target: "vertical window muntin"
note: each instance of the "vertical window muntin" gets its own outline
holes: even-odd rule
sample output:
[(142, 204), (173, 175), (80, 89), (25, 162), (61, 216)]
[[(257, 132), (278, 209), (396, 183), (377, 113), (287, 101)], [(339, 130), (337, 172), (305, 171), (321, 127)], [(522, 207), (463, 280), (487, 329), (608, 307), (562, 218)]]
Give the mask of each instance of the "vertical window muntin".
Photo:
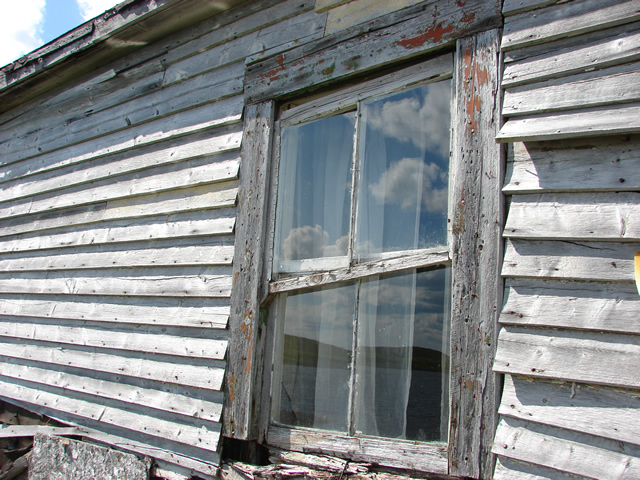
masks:
[[(361, 123), (363, 116), (367, 119), (367, 109), (369, 105), (401, 97), (415, 88), (428, 88), (435, 85), (450, 92), (451, 82), (447, 81), (418, 86), (412, 85), (408, 88), (396, 87), (368, 96), (360, 96), (355, 104), (347, 105), (341, 96), (336, 105), (328, 102), (320, 108), (303, 109), (303, 114), (287, 112), (281, 119), (281, 151), (285, 152), (288, 128), (301, 128), (314, 122), (341, 115), (354, 116), (353, 134), (350, 212), (348, 235), (349, 244), (347, 250), (343, 248), (338, 256), (320, 256), (287, 263), (280, 262), (281, 246), (277, 245), (282, 235), (280, 212), (286, 202), (287, 183), (280, 175), (273, 266), (275, 276), (309, 276), (319, 271), (346, 269), (355, 264), (373, 262), (427, 251), (448, 252), (446, 227), (447, 209), (442, 210), (440, 241), (429, 244), (415, 242), (411, 245), (365, 252), (355, 241), (359, 231), (359, 203), (364, 200), (357, 197), (371, 180), (366, 177), (366, 164), (362, 164), (358, 154), (365, 152), (367, 148), (364, 142), (365, 130)], [(427, 432), (407, 434), (406, 425), (400, 434), (370, 428), (362, 415), (365, 393), (364, 382), (357, 379), (362, 373), (365, 356), (360, 351), (362, 340), (358, 337), (364, 329), (358, 326), (364, 316), (359, 307), (361, 296), (372, 282), (383, 282), (390, 277), (415, 279), (418, 270), (398, 267), (388, 275), (360, 276), (343, 284), (351, 286), (355, 292), (352, 306), (346, 309), (350, 315), (343, 328), (351, 328), (352, 344), (348, 365), (349, 391), (342, 394), (348, 398), (345, 412), (339, 415), (342, 428), (323, 420), (320, 414), (318, 422), (299, 422), (288, 419), (281, 408), (283, 397), (281, 382), (285, 365), (276, 366), (273, 384), (273, 419), (276, 423), (298, 427), (309, 427), (350, 434), (382, 436), (415, 440), (439, 440), (446, 441), (448, 416), (448, 396), (446, 392), (448, 381), (448, 330), (449, 314), (448, 310), (450, 275), (447, 263), (425, 263), (420, 266), (420, 275), (441, 268), (446, 278), (442, 284), (445, 291), (442, 299), (441, 318), (445, 319), (441, 337), (445, 339), (441, 349), (442, 357), (442, 386), (439, 398), (441, 410), (447, 414), (440, 416), (437, 434)], [(285, 331), (290, 313), (287, 309), (288, 295), (293, 298), (316, 294), (317, 290), (301, 290), (281, 294), (278, 303), (278, 332), (276, 336), (276, 362), (285, 360)], [(440, 179), (440, 189), (444, 183), (444, 199), (448, 194), (448, 178)], [(418, 161), (404, 163), (415, 170)], [(447, 132), (447, 148), (445, 161), (448, 169), (448, 136)], [(416, 301), (410, 301), (410, 309), (416, 309)], [(281, 158), (280, 169), (288, 169)], [(450, 110), (447, 102), (447, 116)], [(341, 288), (341, 283), (336, 287), (325, 288)], [(447, 121), (446, 130), (450, 127)]]

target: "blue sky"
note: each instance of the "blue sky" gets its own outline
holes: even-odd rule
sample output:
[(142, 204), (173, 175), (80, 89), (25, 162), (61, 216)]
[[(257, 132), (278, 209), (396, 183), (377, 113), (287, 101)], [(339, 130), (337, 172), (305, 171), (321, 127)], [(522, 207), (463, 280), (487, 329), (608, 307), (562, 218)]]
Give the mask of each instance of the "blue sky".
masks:
[(59, 36), (110, 8), (123, 0), (0, 0), (0, 43), (2, 47), (0, 51), (0, 67), (12, 62), (29, 52), (55, 39)]

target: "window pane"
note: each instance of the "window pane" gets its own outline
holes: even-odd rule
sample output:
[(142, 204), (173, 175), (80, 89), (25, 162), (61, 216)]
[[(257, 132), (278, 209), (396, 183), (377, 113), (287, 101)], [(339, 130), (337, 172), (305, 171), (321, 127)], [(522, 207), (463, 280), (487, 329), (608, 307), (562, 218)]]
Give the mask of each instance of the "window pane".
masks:
[(423, 441), (446, 440), (448, 423), (448, 360), (449, 322), (448, 303), (449, 267), (433, 270), (381, 276), (362, 282), (359, 298), (358, 319), (357, 396), (357, 431), (363, 434)]
[(349, 242), (348, 237), (350, 225), (351, 185), (355, 120), (355, 112), (350, 112), (299, 125), (284, 128), (282, 134), (277, 221), (274, 254), (274, 268), (276, 272), (289, 270), (286, 265), (286, 261), (347, 255)]
[(384, 252), (425, 248), (446, 244), (448, 189), (450, 107), (451, 81), (444, 81), (364, 102), (362, 106), (362, 132), (359, 142), (359, 181), (355, 251), (358, 258), (374, 256)]
[(287, 296), (281, 333), (282, 351), (281, 381), (279, 387), (279, 406), (274, 413), (275, 420), (288, 425), (319, 428), (343, 432), (347, 431), (355, 300), (355, 285), (349, 285), (337, 287), (326, 287)]

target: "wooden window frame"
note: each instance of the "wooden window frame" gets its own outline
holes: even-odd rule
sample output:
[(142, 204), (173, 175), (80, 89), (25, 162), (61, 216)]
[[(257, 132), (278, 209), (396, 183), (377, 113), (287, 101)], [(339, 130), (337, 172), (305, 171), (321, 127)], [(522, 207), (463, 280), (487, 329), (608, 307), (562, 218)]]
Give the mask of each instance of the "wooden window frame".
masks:
[[(451, 120), (452, 128), (450, 179), (450, 241), (448, 255), (452, 265), (450, 425), (448, 446), (436, 446), (430, 451), (413, 448), (413, 442), (368, 439), (363, 447), (362, 437), (314, 436), (315, 447), (311, 447), (309, 429), (269, 428), (262, 406), (269, 405), (270, 385), (262, 386), (258, 380), (269, 377), (264, 370), (273, 364), (273, 350), (265, 347), (274, 310), (263, 309), (272, 295), (292, 287), (299, 279), (280, 280), (269, 289), (267, 248), (268, 222), (274, 211), (269, 178), (274, 176), (271, 153), (274, 148), (274, 123), (276, 102), (300, 91), (293, 88), (246, 107), (236, 234), (236, 248), (226, 395), (225, 434), (237, 438), (252, 438), (267, 444), (291, 450), (310, 451), (428, 472), (482, 478), (491, 476), (494, 460), (490, 451), (497, 418), (498, 381), (491, 369), (495, 351), (498, 313), (501, 302), (500, 260), (502, 256), (503, 197), (501, 193), (503, 150), (494, 140), (500, 125), (499, 109), (500, 31), (495, 29), (455, 40), (454, 97)], [(315, 286), (332, 282), (332, 271), (308, 277), (305, 281)], [(381, 272), (385, 271), (384, 260), (375, 265)], [(413, 259), (421, 265), (426, 259)]]

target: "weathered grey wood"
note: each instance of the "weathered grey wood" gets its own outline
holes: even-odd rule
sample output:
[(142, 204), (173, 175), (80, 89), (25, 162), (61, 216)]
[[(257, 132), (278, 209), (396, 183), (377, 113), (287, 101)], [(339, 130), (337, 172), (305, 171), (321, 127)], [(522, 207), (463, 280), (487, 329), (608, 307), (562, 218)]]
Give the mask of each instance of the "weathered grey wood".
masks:
[(25, 323), (20, 323), (9, 320), (0, 322), (0, 337), (47, 342), (65, 345), (75, 345), (85, 347), (107, 348), (114, 350), (122, 350), (170, 355), (192, 358), (204, 358), (216, 360), (224, 360), (227, 347), (227, 340), (223, 334), (212, 335), (208, 338), (197, 338), (175, 335), (164, 335), (152, 332), (136, 333), (111, 329), (53, 325), (46, 323), (31, 322)]
[[(62, 231), (47, 234), (13, 237), (9, 240), (0, 237), (0, 252), (26, 252), (30, 251), (91, 245), (95, 246), (100, 245), (127, 242), (174, 239), (179, 243), (179, 239), (186, 237), (193, 238), (214, 237), (227, 239), (223, 236), (232, 234), (235, 224), (235, 217), (231, 216), (234, 212), (220, 209), (199, 211), (188, 214), (165, 215), (157, 217), (148, 217), (144, 219), (126, 220), (104, 223), (99, 226), (93, 225), (84, 227), (67, 228)], [(224, 240), (218, 242), (224, 244)]]
[(508, 238), (570, 240), (587, 240), (640, 241), (640, 192), (610, 192), (606, 193), (577, 193), (514, 195), (510, 204), (509, 213), (503, 235)]
[(510, 16), (505, 19), (504, 32), (502, 39), (502, 50), (507, 50), (528, 45), (534, 45), (540, 43), (593, 31), (600, 30), (640, 19), (640, 14), (635, 0), (615, 0), (604, 3), (600, 0), (576, 0), (568, 3), (563, 2), (538, 10), (535, 15), (525, 12), (518, 15)]
[(493, 480), (576, 480), (575, 476), (552, 469), (510, 459), (510, 458), (498, 456), (496, 462), (496, 468), (493, 476)]
[(574, 384), (562, 384), (539, 381), (530, 381), (521, 377), (506, 375), (502, 400), (499, 411), (500, 415), (506, 416), (588, 434), (637, 445), (640, 437), (640, 424), (634, 420), (640, 410), (640, 399), (636, 391), (628, 391)]
[(634, 64), (626, 64), (621, 66), (615, 66), (593, 72), (581, 73), (545, 81), (507, 88), (504, 94), (503, 109), (503, 115), (508, 116), (543, 113), (621, 103), (640, 101), (640, 65)]
[(3, 295), (0, 299), (0, 315), (20, 317), (45, 318), (120, 323), (134, 323), (142, 325), (160, 325), (223, 329), (227, 326), (230, 306), (218, 304), (223, 300), (201, 299), (178, 299), (166, 298), (161, 301), (155, 297), (150, 303), (144, 304), (140, 298), (127, 299), (122, 297), (115, 297), (115, 303), (106, 303), (105, 298), (93, 296), (88, 298), (79, 297), (65, 298), (59, 296)]
[(640, 354), (640, 339), (636, 336), (580, 331), (523, 328), (519, 326), (503, 326), (500, 332), (494, 368), (497, 372), (582, 383), (587, 383), (629, 388), (637, 388), (640, 383), (640, 372), (634, 359)]
[(15, 201), (7, 202), (0, 208), (0, 215), (5, 218), (77, 206), (97, 202), (176, 189), (178, 187), (195, 186), (209, 183), (226, 181), (237, 178), (239, 163), (234, 154), (225, 154), (219, 159), (206, 158), (202, 159), (189, 160), (176, 165), (156, 167), (145, 171), (124, 175), (116, 182), (114, 178), (101, 180), (87, 186), (82, 185), (70, 188), (53, 196), (45, 194)]
[(158, 272), (141, 269), (137, 276), (131, 276), (129, 271), (113, 270), (110, 275), (92, 276), (74, 275), (72, 271), (59, 274), (34, 274), (15, 277), (11, 274), (0, 274), (0, 293), (40, 293), (70, 295), (119, 295), (154, 296), (230, 297), (231, 289), (231, 274), (220, 273), (220, 269), (201, 267), (196, 268), (182, 267), (173, 270), (162, 269)]
[(598, 445), (584, 443), (578, 438), (559, 430), (541, 426), (533, 430), (530, 423), (512, 419), (503, 418), (498, 427), (494, 449), (494, 453), (509, 458), (542, 465), (571, 474), (593, 479), (608, 478), (628, 479), (637, 478), (640, 473), (640, 468), (633, 455), (625, 452), (622, 445), (613, 451)]
[[(116, 381), (109, 381), (93, 378), (94, 375), (85, 375), (71, 374), (54, 368), (50, 365), (44, 368), (14, 363), (3, 362), (0, 366), (0, 373), (3, 377), (15, 379), (45, 386), (52, 386), (79, 393), (128, 403), (141, 407), (146, 407), (184, 415), (191, 418), (199, 418), (217, 423), (221, 418), (222, 404), (220, 394), (208, 396), (213, 400), (206, 400), (180, 392), (172, 392), (169, 386), (167, 391)], [(7, 430), (0, 429), (0, 439)]]
[(622, 137), (590, 138), (574, 140), (565, 140), (561, 142), (516, 142), (510, 145), (503, 192), (508, 193), (522, 193), (540, 191), (568, 191), (591, 190), (599, 191), (612, 190), (640, 190), (640, 170), (637, 165), (640, 160), (640, 136)]
[(303, 288), (313, 287), (356, 279), (374, 275), (379, 275), (391, 271), (399, 271), (421, 267), (448, 263), (450, 261), (449, 252), (424, 252), (416, 254), (404, 255), (398, 258), (392, 258), (360, 263), (352, 267), (286, 278), (271, 282), (269, 286), (269, 294), (273, 294)]
[(235, 247), (233, 266), (233, 287), (231, 301), (228, 379), (225, 400), (224, 430), (227, 435), (242, 439), (255, 438), (257, 432), (252, 423), (259, 415), (253, 403), (254, 394), (259, 396), (260, 382), (254, 377), (257, 367), (257, 347), (260, 301), (259, 294), (262, 275), (265, 232), (267, 227), (265, 207), (268, 200), (269, 166), (271, 155), (271, 142), (275, 108), (273, 102), (267, 102), (246, 108), (240, 179), (240, 191), (238, 197), (238, 219), (236, 228)]
[(51, 435), (64, 436), (69, 436), (82, 435), (83, 431), (81, 429), (74, 427), (53, 427), (42, 425), (4, 425), (0, 430), (0, 438), (32, 437), (38, 433)]
[(633, 255), (638, 245), (631, 243), (596, 242), (550, 241), (530, 241), (511, 239), (506, 242), (504, 261), (501, 275), (509, 277), (529, 277), (580, 280), (612, 281), (619, 282), (634, 282), (634, 276)]
[(110, 220), (141, 218), (164, 214), (190, 212), (214, 208), (231, 207), (235, 205), (237, 194), (237, 185), (236, 181), (231, 181), (178, 189), (135, 197), (127, 197), (98, 203), (66, 210), (54, 216), (46, 212), (29, 216), (26, 222), (24, 218), (4, 219), (0, 227), (0, 237), (30, 232), (38, 232), (50, 229), (90, 224)]
[(210, 389), (220, 391), (222, 386), (224, 371), (223, 363), (210, 360), (206, 361), (205, 365), (194, 360), (183, 363), (177, 363), (177, 359), (172, 357), (136, 356), (117, 355), (99, 352), (95, 348), (84, 351), (76, 349), (60, 348), (53, 349), (49, 347), (27, 343), (6, 342), (0, 339), (0, 346), (3, 352), (3, 356), (36, 362), (42, 362), (56, 365), (79, 368), (88, 371), (93, 370), (118, 375), (127, 375), (133, 377), (193, 387)]
[(562, 0), (504, 0), (502, 10), (504, 17), (533, 10), (562, 2)]
[(449, 474), (482, 478), (493, 472), (493, 459), (490, 452), (496, 420), (495, 410), (497, 402), (496, 379), (491, 369), (496, 344), (498, 312), (502, 287), (499, 273), (499, 263), (502, 256), (500, 235), (502, 219), (501, 178), (502, 150), (493, 140), (500, 123), (497, 97), (499, 77), (499, 31), (494, 30), (458, 41), (455, 80), (456, 93), (452, 111), (452, 146), (450, 212), (451, 229), (452, 285), (451, 368), (450, 393), (452, 399), (449, 438)]
[(148, 478), (151, 463), (149, 459), (141, 459), (134, 455), (128, 454), (87, 443), (48, 435), (38, 434), (34, 439), (34, 443), (29, 462), (29, 477), (33, 480), (48, 480), (56, 478), (73, 478), (77, 480), (92, 480), (98, 478), (105, 480), (132, 480)]
[(505, 292), (506, 299), (500, 315), (500, 323), (538, 327), (570, 328), (625, 333), (640, 334), (640, 322), (638, 322), (638, 313), (640, 309), (640, 298), (634, 284), (566, 282), (522, 279), (507, 281)]
[(409, 58), (453, 42), (457, 38), (492, 26), (497, 27), (501, 21), (499, 1), (468, 1), (463, 8), (454, 0), (444, 0), (436, 3), (431, 2), (381, 17), (361, 26), (357, 26), (313, 43), (296, 48), (249, 66), (245, 80), (245, 91), (247, 102), (252, 103), (296, 92), (311, 86), (317, 86), (348, 77), (405, 58)]
[(597, 135), (613, 135), (640, 132), (640, 105), (636, 103), (613, 106), (603, 106), (550, 114), (541, 114), (519, 118), (511, 118), (505, 123), (496, 137), (501, 142), (552, 140)]
[(268, 433), (268, 440), (269, 444), (283, 449), (304, 452), (332, 452), (333, 455), (359, 462), (374, 462), (384, 466), (404, 467), (413, 470), (442, 474), (447, 472), (447, 450), (446, 445), (438, 443), (434, 444), (424, 444), (396, 439), (392, 440), (372, 437), (356, 438), (317, 430), (301, 429), (293, 429), (271, 426)]
[(581, 72), (586, 72), (598, 68), (603, 68), (624, 63), (636, 61), (640, 56), (640, 36), (638, 24), (635, 23), (582, 36), (565, 39), (535, 47), (529, 47), (518, 50), (509, 51), (505, 56), (505, 64), (502, 82), (503, 87), (509, 87), (537, 81), (541, 81)]

